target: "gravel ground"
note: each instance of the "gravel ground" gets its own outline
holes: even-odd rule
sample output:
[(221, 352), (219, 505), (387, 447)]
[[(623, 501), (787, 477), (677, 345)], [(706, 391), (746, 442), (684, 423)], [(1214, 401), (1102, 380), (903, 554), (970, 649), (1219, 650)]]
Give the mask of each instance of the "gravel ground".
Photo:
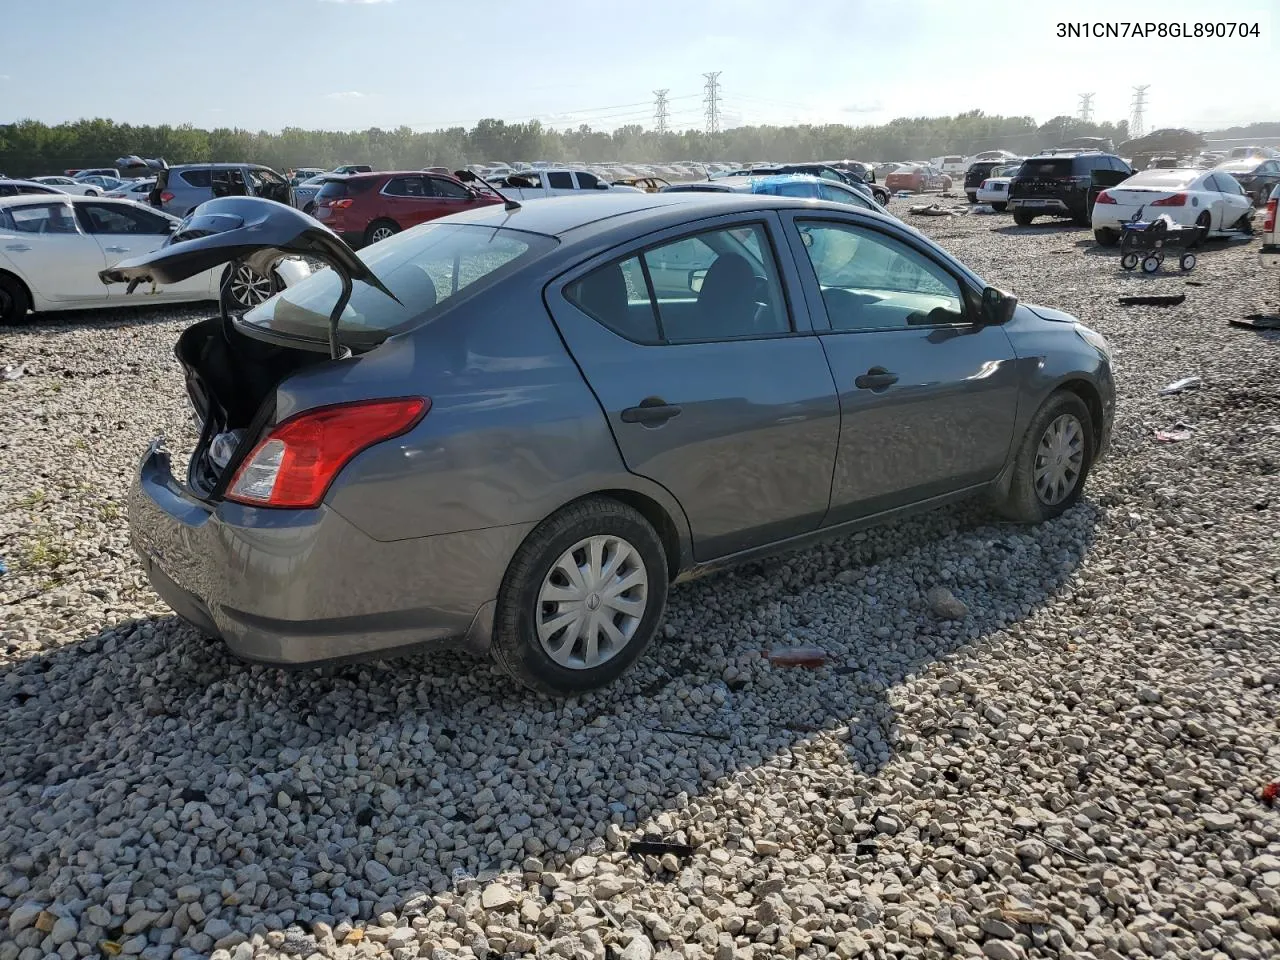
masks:
[[(1227, 327), (1227, 317), (1276, 310), (1280, 289), (1256, 267), (1256, 243), (1211, 246), (1193, 275), (1127, 276), (1077, 228), (1014, 228), (1007, 217), (910, 218), (988, 278), (1024, 298), (1072, 311), (1112, 340), (1121, 395), (1113, 456), (1092, 475), (1086, 500), (1059, 520), (1034, 530), (995, 522), (976, 507), (940, 512), (675, 589), (663, 640), (617, 688), (562, 705), (516, 692), (490, 667), (454, 655), (286, 674), (243, 665), (165, 612), (132, 563), (121, 506), (133, 463), (153, 434), (189, 438), (189, 415), (170, 345), (198, 310), (85, 314), (33, 323), (0, 339), (0, 366), (26, 361), (28, 373), (0, 391), (0, 727), (0, 960), (139, 954), (145, 958), (557, 956), (567, 958), (980, 957), (1205, 957), (1238, 960), (1276, 956), (1280, 922), (1280, 821), (1259, 794), (1280, 772), (1275, 706), (1280, 677), (1280, 336)], [(817, 671), (771, 666), (760, 651), (794, 643), (822, 645), (829, 661)], [(1186, 292), (1177, 308), (1118, 307), (1118, 293)], [(627, 844), (647, 833), (694, 849), (632, 855)], [(1200, 391), (1161, 398), (1159, 388), (1189, 374), (1204, 379)], [(1190, 440), (1160, 444), (1155, 429), (1191, 424)]]

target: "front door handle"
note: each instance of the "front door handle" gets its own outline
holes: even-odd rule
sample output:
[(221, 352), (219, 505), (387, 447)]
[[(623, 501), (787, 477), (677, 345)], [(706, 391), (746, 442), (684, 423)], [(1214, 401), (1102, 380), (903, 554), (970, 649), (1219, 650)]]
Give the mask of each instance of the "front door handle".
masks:
[(108, 252), (115, 253), (126, 253), (130, 251), (127, 247), (115, 246), (109, 246), (104, 249)]
[(6, 250), (14, 252), (26, 252), (32, 250), (29, 245), (19, 243), (17, 244), (11, 244), (6, 246)]
[(648, 426), (657, 426), (680, 414), (683, 409), (678, 405), (665, 403), (661, 398), (649, 397), (644, 400), (637, 406), (624, 409), (621, 413), (621, 420), (626, 423), (638, 423)]
[(872, 368), (855, 379), (855, 386), (859, 389), (867, 389), (873, 391), (880, 391), (886, 389), (898, 381), (898, 375), (890, 372), (879, 366)]

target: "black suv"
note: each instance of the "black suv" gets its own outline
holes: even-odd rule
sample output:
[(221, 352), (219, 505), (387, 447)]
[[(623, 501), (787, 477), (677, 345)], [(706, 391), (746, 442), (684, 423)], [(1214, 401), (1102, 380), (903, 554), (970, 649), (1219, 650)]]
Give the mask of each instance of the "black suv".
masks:
[(976, 161), (967, 168), (964, 179), (964, 190), (970, 203), (977, 203), (976, 197), (977, 191), (985, 180), (990, 177), (993, 170), (999, 167), (1010, 165), (1019, 162), (1015, 159)]
[(1117, 185), (1134, 174), (1132, 168), (1119, 157), (1099, 152), (1051, 152), (1025, 159), (1009, 186), (1009, 202), (1016, 224), (1023, 226), (1029, 225), (1038, 215), (1069, 216), (1076, 224), (1090, 225), (1092, 209), (1097, 196), (1105, 188)]

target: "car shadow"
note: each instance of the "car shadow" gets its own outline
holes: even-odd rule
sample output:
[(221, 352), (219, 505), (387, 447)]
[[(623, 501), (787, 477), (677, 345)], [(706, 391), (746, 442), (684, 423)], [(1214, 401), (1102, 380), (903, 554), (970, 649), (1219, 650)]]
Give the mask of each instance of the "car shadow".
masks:
[(73, 329), (89, 325), (110, 326), (123, 330), (172, 322), (188, 323), (217, 314), (217, 301), (205, 301), (170, 303), (146, 302), (133, 305), (92, 309), (49, 311), (28, 314), (24, 320), (5, 329), (11, 335), (57, 336)]
[(1075, 232), (1089, 229), (1066, 219), (1060, 221), (1034, 222), (1027, 226), (1012, 224), (992, 228), (994, 232), (1011, 236), (1024, 235), (1048, 235), (1070, 231)]
[[(248, 862), (290, 902), (288, 923), (359, 921), (514, 871), (532, 854), (555, 866), (647, 828), (682, 843), (735, 843), (704, 830), (697, 805), (714, 801), (730, 778), (753, 778), (811, 748), (843, 759), (815, 789), (814, 817), (851, 803), (868, 820), (874, 810), (867, 780), (902, 751), (895, 700), (903, 685), (1028, 618), (1063, 591), (1092, 547), (1106, 508), (1087, 499), (1056, 520), (1034, 527), (998, 522), (976, 504), (905, 520), (675, 587), (664, 632), (632, 671), (609, 689), (558, 703), (520, 690), (486, 661), (451, 653), (289, 672), (238, 662), (223, 647), (172, 617), (128, 621), (41, 654), (0, 663), (0, 794), (19, 815), (0, 829), (0, 847), (24, 859), (31, 897), (49, 899), (49, 884), (65, 870), (107, 872), (100, 840), (117, 834), (120, 802), (197, 828), (202, 856), (193, 882), (191, 864), (159, 858), (149, 879), (162, 910), (178, 907), (173, 891), (185, 882), (225, 893)], [(774, 665), (765, 653), (795, 644), (818, 645), (826, 661), (815, 670)], [(938, 619), (925, 594), (944, 584), (968, 607), (961, 620)], [(367, 896), (344, 893), (344, 878), (362, 878)], [(232, 920), (256, 924), (259, 910), (233, 911)], [(961, 795), (965, 785), (949, 781), (929, 788)], [(253, 818), (276, 825), (265, 838)]]

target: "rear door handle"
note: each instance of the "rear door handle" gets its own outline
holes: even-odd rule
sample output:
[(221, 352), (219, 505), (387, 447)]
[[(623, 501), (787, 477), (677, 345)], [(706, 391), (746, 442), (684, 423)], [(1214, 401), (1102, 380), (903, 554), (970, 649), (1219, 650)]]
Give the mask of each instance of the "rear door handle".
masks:
[(27, 244), (17, 244), (7, 245), (5, 249), (14, 252), (25, 252), (30, 251), (31, 247)]
[(626, 423), (638, 423), (649, 426), (657, 426), (680, 414), (682, 410), (681, 405), (667, 404), (659, 398), (650, 397), (642, 401), (640, 405), (624, 409), (621, 413), (621, 420)]
[(898, 381), (898, 375), (890, 372), (882, 367), (874, 367), (855, 379), (855, 386), (859, 389), (867, 389), (873, 391), (878, 391), (886, 389)]
[(109, 246), (104, 249), (108, 252), (115, 253), (125, 253), (129, 252), (129, 248), (118, 246)]

